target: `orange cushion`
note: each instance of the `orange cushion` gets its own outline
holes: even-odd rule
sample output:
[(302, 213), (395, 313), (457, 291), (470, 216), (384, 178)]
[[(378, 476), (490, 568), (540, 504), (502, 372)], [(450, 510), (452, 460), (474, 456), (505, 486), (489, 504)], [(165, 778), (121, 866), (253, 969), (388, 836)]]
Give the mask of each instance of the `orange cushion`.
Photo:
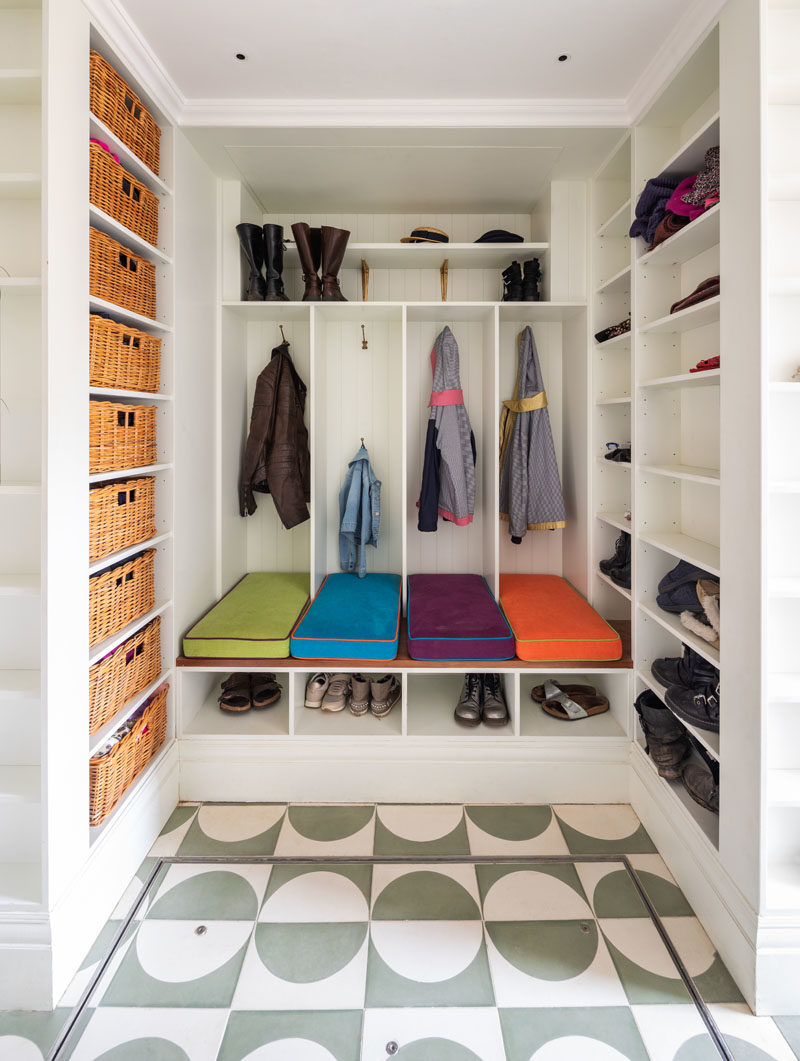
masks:
[(500, 574), (500, 602), (514, 634), (518, 658), (528, 661), (611, 661), (622, 657), (622, 643), (619, 635), (584, 599), (568, 582), (559, 576), (542, 574)]

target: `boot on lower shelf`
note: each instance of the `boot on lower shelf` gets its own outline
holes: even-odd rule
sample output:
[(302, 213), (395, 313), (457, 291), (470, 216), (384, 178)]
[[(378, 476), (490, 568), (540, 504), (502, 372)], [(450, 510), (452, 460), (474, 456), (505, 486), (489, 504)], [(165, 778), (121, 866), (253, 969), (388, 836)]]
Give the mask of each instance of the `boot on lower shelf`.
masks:
[(541, 276), (541, 272), (538, 258), (526, 260), (523, 264), (523, 271), (521, 297), (522, 301), (540, 301), (539, 283)]
[(283, 265), (283, 226), (272, 224), (263, 225), (264, 251), (266, 270), (266, 293), (264, 297), (266, 301), (288, 301), (288, 297), (285, 293), (282, 277)]
[(321, 235), (322, 301), (347, 301), (341, 291), (338, 275), (342, 265), (346, 248), (350, 234), (348, 230), (342, 230), (328, 226), (321, 226)]
[(645, 751), (650, 756), (657, 768), (660, 776), (668, 780), (678, 780), (682, 774), (682, 765), (690, 751), (690, 743), (685, 729), (669, 710), (652, 691), (646, 690), (637, 697), (634, 703), (646, 741)]
[(513, 261), (502, 273), (504, 289), (502, 301), (522, 301), (522, 274), (520, 265), (518, 261)]

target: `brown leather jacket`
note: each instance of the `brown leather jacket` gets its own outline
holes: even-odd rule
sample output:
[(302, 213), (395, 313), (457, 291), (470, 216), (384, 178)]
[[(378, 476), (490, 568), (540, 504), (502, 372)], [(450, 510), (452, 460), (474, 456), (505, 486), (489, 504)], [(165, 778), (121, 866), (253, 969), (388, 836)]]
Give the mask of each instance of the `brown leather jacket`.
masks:
[(307, 389), (294, 367), (289, 351), (289, 344), (285, 343), (272, 350), (271, 360), (259, 375), (256, 385), (249, 434), (243, 458), (239, 494), (241, 516), (253, 514), (257, 508), (253, 491), (271, 493), (280, 519), (287, 530), (309, 519), (308, 503), (310, 499), (310, 456), (307, 430), (304, 421), (304, 412)]

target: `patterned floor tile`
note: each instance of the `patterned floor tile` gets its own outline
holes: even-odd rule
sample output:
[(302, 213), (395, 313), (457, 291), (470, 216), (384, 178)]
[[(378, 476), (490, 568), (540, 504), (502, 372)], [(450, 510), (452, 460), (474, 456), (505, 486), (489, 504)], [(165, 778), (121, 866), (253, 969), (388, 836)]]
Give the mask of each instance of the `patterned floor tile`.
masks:
[(785, 1016), (772, 1018), (775, 1024), (776, 1024), (789, 1045), (797, 1056), (800, 1057), (800, 1016)]
[(465, 807), (467, 828), (471, 853), (478, 856), (497, 855), (553, 855), (568, 854), (568, 849), (552, 809), (546, 805), (518, 806), (470, 805)]
[(637, 1005), (632, 1007), (633, 1015), (652, 1061), (719, 1061), (720, 1055), (694, 1004), (680, 1005)]
[(135, 1008), (108, 1008), (95, 1009), (70, 1057), (70, 1061), (128, 1061), (214, 1061), (224, 1032), (228, 1013), (226, 1009), (191, 1008), (173, 1009)]
[(374, 865), (372, 892), (372, 918), (379, 920), (438, 920), (481, 919), (480, 902), (475, 867), (467, 864), (437, 865), (379, 865)]
[(710, 1005), (709, 1010), (721, 1032), (730, 1051), (737, 1061), (794, 1061), (795, 1055), (773, 1020), (765, 1017), (755, 1017), (745, 1003), (729, 1005)]
[(382, 805), (377, 808), (374, 849), (374, 854), (387, 856), (440, 855), (468, 855), (470, 850), (462, 805)]
[(157, 857), (164, 858), (176, 855), (181, 844), (198, 812), (200, 804), (178, 804), (149, 852), (150, 857)]
[(186, 920), (198, 921), (219, 920), (255, 921), (265, 894), (271, 867), (264, 865), (235, 864), (230, 866), (176, 864), (169, 867), (146, 912), (147, 919)]
[(362, 1011), (251, 1012), (233, 1012), (230, 1016), (217, 1061), (241, 1061), (245, 1058), (261, 1061), (359, 1061), (362, 1018)]
[(648, 1055), (630, 1011), (627, 1007), (606, 1006), (590, 1008), (576, 1006), (568, 1008), (514, 1009), (501, 1008), (499, 1012), (505, 1046), (507, 1061), (527, 1061), (534, 1057), (539, 1061), (577, 1061), (581, 1059), (599, 1061), (648, 1061)]
[[(133, 879), (127, 887), (110, 916), (110, 920), (124, 920), (128, 915), (141, 895), (143, 889), (147, 883), (153, 870), (158, 865), (158, 858), (149, 855), (143, 861)], [(145, 897), (141, 907), (145, 907), (149, 903), (152, 892), (152, 887)]]
[(668, 952), (650, 918), (644, 917), (601, 918), (598, 922), (608, 945), (613, 961), (631, 1004), (688, 1004), (691, 999)]
[(100, 1006), (187, 1007), (229, 1007), (253, 927), (252, 921), (206, 920), (201, 926), (194, 921), (152, 919), (142, 922), (108, 983), (100, 988)]
[(534, 867), (522, 865), (477, 865), (476, 870), (483, 907), (483, 916), (486, 921), (554, 920), (592, 918), (592, 913), (574, 865), (566, 862), (562, 864), (543, 865)]
[[(84, 959), (66, 991), (60, 1000), (60, 1005), (64, 1007), (73, 1007), (77, 1005), (83, 993), (97, 971), (98, 967), (110, 950), (114, 939), (122, 925), (122, 921), (109, 921), (104, 926), (97, 938)], [(135, 931), (135, 925), (129, 925), (122, 938), (122, 946), (131, 939)], [(89, 1006), (96, 1004), (96, 993), (89, 1000)]]
[(698, 920), (693, 917), (664, 917), (662, 921), (668, 935), (706, 1004), (715, 1003), (743, 1003), (743, 998), (734, 981)]
[(364, 1019), (362, 1058), (379, 1061), (387, 1056), (386, 1046), (390, 1042), (396, 1042), (400, 1049), (393, 1056), (404, 1061), (504, 1061), (505, 1055), (497, 1010), (492, 1007), (452, 1008), (391, 1008), (366, 1010)]
[(269, 856), (274, 854), (277, 840), (286, 812), (286, 806), (282, 804), (205, 804), (200, 807), (178, 849), (178, 856)]
[(612, 863), (577, 863), (575, 869), (591, 902), (595, 916), (602, 918), (639, 917), (648, 917), (648, 910), (638, 893), (624, 865)]
[(275, 850), (277, 856), (337, 855), (366, 856), (373, 853), (375, 822), (375, 805), (290, 805), (282, 826)]
[(367, 864), (337, 865), (326, 866), (278, 865), (272, 869), (264, 903), (258, 917), (259, 922), (272, 922), (295, 923), (368, 921), (373, 867)]
[(0, 1012), (0, 1061), (41, 1061), (48, 1053), (55, 1042), (71, 1012), (71, 1007), (66, 1006), (58, 1008), (51, 1012)]
[(553, 807), (570, 852), (574, 854), (616, 854), (655, 853), (656, 849), (630, 805), (577, 805), (559, 805)]
[(693, 910), (675, 881), (662, 858), (656, 854), (637, 854), (629, 856), (629, 860), (658, 915), (662, 917), (677, 916), (694, 916)]

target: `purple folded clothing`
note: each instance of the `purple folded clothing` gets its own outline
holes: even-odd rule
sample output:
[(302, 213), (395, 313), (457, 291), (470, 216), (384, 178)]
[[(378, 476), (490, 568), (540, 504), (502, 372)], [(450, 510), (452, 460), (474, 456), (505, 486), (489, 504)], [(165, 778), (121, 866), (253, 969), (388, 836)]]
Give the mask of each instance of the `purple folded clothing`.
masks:
[(512, 631), (482, 576), (471, 574), (417, 574), (408, 577), (408, 650), (410, 658), (437, 661), (455, 660), (486, 661), (512, 659), (515, 655), (515, 643)]

